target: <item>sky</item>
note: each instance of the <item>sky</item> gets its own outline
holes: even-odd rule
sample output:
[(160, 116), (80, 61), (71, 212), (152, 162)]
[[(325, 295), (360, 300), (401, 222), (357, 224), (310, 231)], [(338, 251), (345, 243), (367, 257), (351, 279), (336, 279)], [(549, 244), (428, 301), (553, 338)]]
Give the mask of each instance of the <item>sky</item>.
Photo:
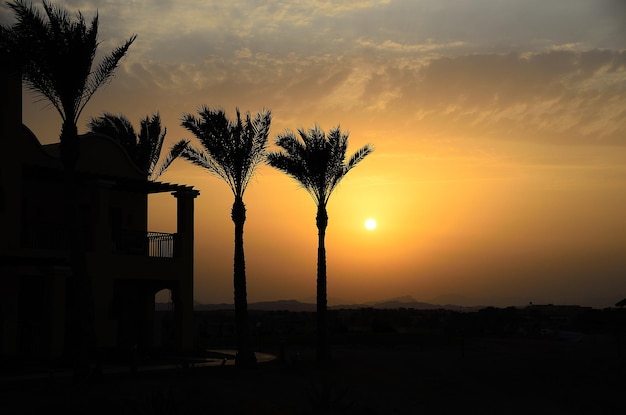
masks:
[[(350, 133), (348, 155), (367, 143), (376, 150), (347, 175), (330, 198), (326, 239), (329, 304), (346, 304), (409, 296), (424, 302), (503, 306), (546, 303), (609, 307), (626, 296), (626, 4), (620, 0), (297, 0), (289, 1), (123, 0), (57, 2), (90, 18), (99, 12), (101, 51), (108, 52), (135, 33), (137, 37), (111, 83), (97, 92), (87, 106), (79, 123), (79, 132), (86, 132), (88, 119), (106, 112), (124, 115), (138, 127), (141, 118), (158, 111), (168, 132), (165, 146), (192, 135), (179, 125), (183, 114), (196, 114), (199, 106), (221, 107), (233, 118), (237, 107), (244, 113), (271, 109), (270, 151), (278, 133), (319, 125), (325, 132), (337, 126)], [(247, 211), (244, 237), (249, 302), (291, 299), (314, 302), (317, 252), (316, 208), (311, 196), (286, 174), (262, 165), (244, 195)], [(177, 160), (158, 180), (191, 185), (201, 192), (196, 200), (195, 299), (203, 303), (232, 303), (233, 224), (229, 215), (234, 197), (224, 182), (184, 160)], [(61, 123), (56, 111), (25, 90), (23, 122), (45, 143), (57, 142)], [(168, 194), (150, 197), (150, 231), (175, 232), (175, 199)], [(10, 10), (1, 4), (0, 24), (13, 22)], [(367, 230), (363, 224), (368, 217), (377, 220), (377, 229)]]

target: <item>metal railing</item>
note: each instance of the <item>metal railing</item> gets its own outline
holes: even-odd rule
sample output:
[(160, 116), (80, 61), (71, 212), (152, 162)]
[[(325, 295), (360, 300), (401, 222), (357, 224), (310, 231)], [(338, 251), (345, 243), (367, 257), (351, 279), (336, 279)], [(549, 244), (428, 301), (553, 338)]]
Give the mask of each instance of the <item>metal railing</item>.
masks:
[(117, 231), (113, 237), (113, 252), (118, 254), (139, 255), (146, 255), (150, 257), (172, 258), (174, 250), (174, 235), (169, 233), (135, 231), (127, 230)]
[[(111, 233), (111, 252), (117, 254), (169, 258), (174, 257), (174, 234), (169, 233), (128, 230), (118, 230)], [(70, 250), (70, 233), (64, 224), (54, 223), (43, 223), (27, 222), (23, 224), (22, 237), (22, 246), (26, 248), (52, 250)], [(88, 251), (93, 251), (96, 236), (83, 230), (81, 234), (81, 242)]]
[(148, 232), (147, 236), (148, 240), (148, 256), (153, 257), (172, 258), (174, 255), (174, 234), (157, 232)]

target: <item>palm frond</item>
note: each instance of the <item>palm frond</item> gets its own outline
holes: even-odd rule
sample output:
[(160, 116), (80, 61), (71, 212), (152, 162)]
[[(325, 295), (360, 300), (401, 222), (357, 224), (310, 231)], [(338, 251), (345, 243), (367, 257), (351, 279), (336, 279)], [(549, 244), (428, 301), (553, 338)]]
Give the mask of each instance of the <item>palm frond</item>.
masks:
[(117, 115), (106, 112), (98, 117), (92, 117), (88, 122), (88, 127), (91, 132), (103, 134), (115, 139), (126, 143), (127, 144), (134, 143), (136, 139), (136, 134), (134, 128), (129, 120), (123, 114)]
[(141, 124), (141, 130), (139, 142), (138, 144), (145, 159), (146, 169), (149, 175), (152, 176), (158, 163), (161, 153), (163, 144), (166, 136), (167, 131), (166, 127), (162, 129), (160, 115), (157, 113), (150, 118), (146, 117)]
[(17, 21), (11, 28), (13, 36), (13, 49), (20, 49), (19, 58), (21, 62), (24, 81), (28, 89), (45, 97), (58, 112), (63, 120), (76, 123), (85, 106), (97, 89), (111, 78), (120, 60), (126, 53), (136, 36), (131, 37), (127, 42), (113, 51), (110, 55), (106, 56), (96, 71), (92, 73), (92, 66), (99, 43), (97, 39), (98, 29), (98, 13), (88, 25), (80, 12), (74, 17), (64, 8), (43, 0), (44, 14), (40, 13), (33, 5), (21, 0), (15, 0), (7, 5), (13, 10)]
[(160, 167), (153, 172), (152, 179), (155, 179), (163, 174), (169, 167), (173, 161), (180, 157), (182, 153), (186, 150), (189, 145), (189, 140), (180, 140), (171, 147), (170, 151), (164, 159)]
[(79, 116), (87, 103), (98, 88), (112, 79), (121, 59), (127, 54), (128, 50), (138, 35), (133, 35), (123, 44), (119, 46), (111, 53), (105, 56), (97, 68), (88, 79), (86, 88), (82, 95), (82, 102), (77, 111), (77, 116)]
[(263, 110), (252, 117), (248, 111), (243, 117), (237, 107), (235, 120), (230, 120), (222, 108), (212, 109), (206, 106), (198, 108), (198, 116), (187, 114), (183, 115), (181, 125), (191, 132), (197, 139), (202, 146), (202, 150), (192, 151), (188, 149), (182, 156), (195, 164), (207, 169), (210, 173), (219, 177), (225, 181), (236, 197), (242, 197), (257, 167), (265, 160), (265, 156), (271, 120), (271, 111)]
[(105, 113), (96, 118), (91, 118), (88, 123), (88, 127), (92, 132), (107, 135), (120, 143), (127, 152), (137, 167), (144, 171), (151, 178), (158, 177), (157, 165), (161, 154), (162, 148), (166, 135), (166, 129), (162, 129), (160, 116), (157, 112), (151, 116), (147, 116), (140, 121), (140, 130), (137, 134), (134, 128), (130, 121), (122, 114), (116, 115), (109, 113)]
[(70, 120), (75, 124), (78, 119), (83, 94), (97, 48), (97, 15), (92, 23), (93, 29), (87, 29), (84, 18), (79, 11), (73, 20), (68, 11), (59, 6), (57, 6), (45, 1), (43, 5), (48, 19), (47, 30), (47, 38), (40, 42), (45, 45), (45, 50), (40, 50), (41, 57), (39, 61), (44, 73), (48, 74), (49, 81), (57, 94), (66, 119)]
[(106, 135), (119, 143), (125, 150), (136, 166), (143, 171), (147, 171), (147, 167), (145, 158), (142, 154), (142, 149), (138, 147), (137, 139), (137, 135), (131, 122), (123, 114), (117, 115), (110, 113), (105, 113), (100, 116), (95, 118), (91, 118), (88, 122), (88, 127), (91, 132)]
[(313, 198), (317, 206), (325, 206), (335, 188), (347, 173), (351, 169), (373, 151), (373, 146), (365, 146), (357, 151), (350, 159), (347, 164), (344, 164), (348, 143), (349, 132), (342, 132), (339, 126), (329, 130), (328, 135), (316, 124), (308, 130), (298, 129), (299, 138), (293, 132), (287, 131), (278, 135), (275, 140), (275, 144), (280, 147), (281, 151), (267, 153), (267, 164), (289, 175), (301, 184)]
[(32, 5), (20, 0), (7, 4), (13, 11), (17, 21), (10, 29), (12, 33), (12, 48), (18, 51), (17, 55), (22, 68), (23, 78), (28, 89), (38, 93), (45, 97), (59, 113), (62, 119), (65, 120), (65, 114), (53, 81), (50, 75), (49, 65), (47, 61), (47, 56), (50, 50), (51, 36), (48, 25), (43, 15)]
[(374, 148), (371, 144), (367, 144), (355, 152), (350, 158), (348, 162), (345, 167), (345, 173), (346, 173), (353, 168), (364, 159), (367, 155), (371, 154), (374, 150)]
[(232, 173), (228, 168), (229, 166), (225, 166), (221, 165), (214, 160), (211, 155), (202, 149), (190, 146), (189, 145), (181, 155), (181, 156), (192, 163), (206, 170), (211, 174), (216, 176), (225, 181), (235, 195), (237, 190)]
[(22, 52), (17, 43), (15, 32), (11, 28), (0, 25), (0, 55), (5, 62), (8, 61), (19, 65), (22, 60)]
[(246, 189), (255, 172), (257, 167), (265, 161), (267, 145), (271, 120), (271, 112), (268, 110), (262, 110), (252, 119), (249, 112), (246, 115), (246, 120), (243, 127), (244, 131), (241, 137), (240, 146), (239, 150), (242, 154), (241, 163), (239, 167), (241, 171), (241, 183), (242, 191)]

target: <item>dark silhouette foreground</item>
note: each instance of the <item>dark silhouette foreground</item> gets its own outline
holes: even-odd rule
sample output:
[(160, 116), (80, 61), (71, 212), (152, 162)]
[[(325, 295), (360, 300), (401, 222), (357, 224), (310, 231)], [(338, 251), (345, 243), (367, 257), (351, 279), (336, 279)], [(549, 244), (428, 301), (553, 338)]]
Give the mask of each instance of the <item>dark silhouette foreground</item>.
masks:
[(85, 248), (81, 241), (77, 187), (76, 166), (80, 156), (80, 142), (76, 123), (86, 105), (98, 89), (112, 79), (120, 61), (127, 53), (135, 39), (134, 35), (111, 52), (103, 56), (98, 65), (93, 64), (100, 43), (98, 36), (99, 21), (97, 13), (88, 24), (80, 12), (74, 17), (65, 8), (43, 0), (43, 14), (33, 5), (21, 0), (7, 3), (17, 21), (13, 26), (0, 28), (0, 52), (18, 64), (27, 88), (47, 100), (61, 117), (60, 146), (65, 178), (63, 208), (70, 237), (71, 282), (73, 289), (69, 291), (70, 318), (68, 342), (75, 346), (72, 356), (76, 361), (76, 377), (79, 381), (89, 370), (89, 364), (96, 341), (93, 326), (94, 317), (91, 279), (87, 269)]
[(610, 413), (621, 404), (625, 384), (622, 375), (626, 366), (623, 360), (616, 357), (613, 343), (602, 337), (583, 343), (564, 342), (548, 339), (474, 337), (466, 339), (464, 355), (454, 337), (442, 336), (420, 336), (412, 338), (396, 334), (378, 335), (370, 334), (351, 339), (341, 338), (346, 343), (333, 346), (333, 365), (315, 365), (315, 350), (298, 345), (296, 338), (289, 338), (285, 361), (260, 364), (254, 371), (239, 371), (234, 366), (184, 369), (167, 372), (146, 372), (106, 377), (99, 383), (86, 387), (72, 384), (65, 379), (49, 379), (2, 383), (0, 393), (4, 414), (25, 413), (59, 410), (63, 412), (103, 414), (118, 413), (193, 413), (197, 411), (224, 414), (303, 414), (326, 413), (354, 414), (473, 413), (494, 414), (563, 413)]

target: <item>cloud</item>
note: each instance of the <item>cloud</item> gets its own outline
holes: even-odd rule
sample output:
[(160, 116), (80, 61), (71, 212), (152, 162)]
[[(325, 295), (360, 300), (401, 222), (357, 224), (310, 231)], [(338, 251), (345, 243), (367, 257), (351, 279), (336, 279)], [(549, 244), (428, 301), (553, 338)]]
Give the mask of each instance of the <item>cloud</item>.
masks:
[[(79, 8), (89, 17), (97, 10), (101, 16), (102, 50), (107, 51), (134, 32), (139, 34), (110, 88), (118, 94), (155, 105), (193, 108), (202, 103), (251, 108), (268, 107), (289, 120), (330, 118), (360, 121), (376, 131), (394, 125), (422, 136), (454, 136), (573, 143), (623, 144), (626, 133), (626, 51), (586, 46), (597, 41), (606, 30), (616, 31), (623, 22), (615, 15), (620, 3), (601, 0), (593, 7), (581, 0), (542, 2), (537, 0), (502, 2), (491, 0), (459, 1), (319, 1), (217, 2), (136, 0), (132, 2), (82, 0), (67, 3), (68, 7)], [(577, 27), (584, 17), (588, 23), (583, 30)], [(492, 52), (501, 45), (504, 52)], [(6, 5), (0, 11), (6, 18)]]
[[(404, 85), (397, 87), (404, 94), (391, 104), (391, 108), (408, 113), (412, 111), (418, 113), (420, 123), (432, 122), (450, 133), (530, 140), (547, 140), (559, 142), (624, 144), (626, 132), (622, 117), (626, 110), (626, 67), (624, 63), (625, 52), (592, 50), (584, 52), (558, 51), (530, 54), (501, 54), (472, 55), (435, 59), (416, 73), (413, 69), (389, 68), (388, 73), (399, 73), (395, 78), (404, 80)], [(390, 76), (387, 83), (393, 83)]]
[(459, 41), (447, 43), (435, 43), (432, 39), (428, 39), (425, 43), (413, 44), (400, 43), (392, 40), (385, 40), (381, 42), (377, 42), (361, 38), (356, 40), (356, 44), (364, 48), (369, 48), (377, 51), (380, 53), (393, 53), (412, 54), (447, 50), (459, 48), (465, 45), (465, 42)]
[[(238, 50), (249, 48), (252, 53), (318, 55), (326, 53), (349, 54), (355, 49), (367, 46), (376, 48), (382, 53), (402, 53), (412, 56), (436, 51), (459, 55), (471, 53), (535, 52), (557, 47), (574, 47), (580, 50), (599, 48), (620, 49), (626, 37), (623, 15), (626, 9), (619, 0), (555, 0), (548, 2), (537, 0), (513, 0), (505, 2), (497, 0), (355, 0), (351, 1), (327, 0), (303, 1), (270, 0), (266, 1), (236, 0), (227, 2), (188, 0), (135, 0), (130, 2), (117, 0), (70, 0), (62, 3), (71, 11), (81, 11), (88, 19), (97, 12), (100, 17), (100, 38), (107, 49), (136, 33), (139, 37), (133, 48), (132, 59), (143, 61), (155, 60), (173, 63), (198, 62), (212, 52), (226, 57)], [(13, 19), (5, 3), (0, 6), (0, 22), (5, 24)]]
[(133, 62), (126, 65), (119, 88), (133, 88), (140, 95), (156, 89), (164, 95), (196, 97), (196, 102), (202, 96), (229, 103), (257, 107), (263, 106), (290, 113), (294, 117), (298, 114), (322, 115), (332, 111), (335, 116), (351, 118), (373, 116), (400, 120), (423, 134), (470, 136), (565, 143), (625, 144), (626, 126), (623, 121), (626, 110), (626, 52), (603, 50), (574, 51), (560, 50), (535, 53), (479, 54), (411, 60), (402, 55), (383, 59), (375, 51), (365, 50), (355, 56), (315, 55), (299, 55), (294, 53), (284, 56), (253, 52), (248, 48), (240, 48), (228, 58), (210, 54), (200, 63), (167, 64), (158, 62)]

